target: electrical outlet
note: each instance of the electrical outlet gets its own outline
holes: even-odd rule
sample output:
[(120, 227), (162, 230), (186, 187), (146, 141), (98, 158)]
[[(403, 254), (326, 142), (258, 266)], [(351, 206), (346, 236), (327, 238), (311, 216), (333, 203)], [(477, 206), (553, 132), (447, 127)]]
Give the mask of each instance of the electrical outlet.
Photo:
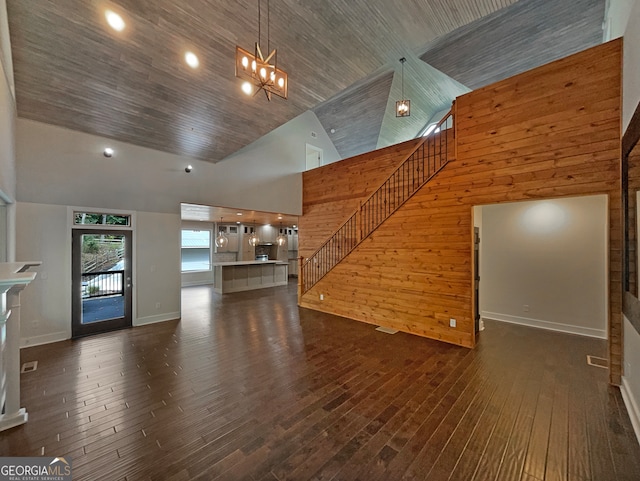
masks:
[(31, 325), (34, 330), (39, 328), (39, 320), (32, 320)]
[(450, 318), (449, 325), (450, 323), (450, 327), (455, 328), (457, 323), (455, 318)]
[(528, 305), (523, 305), (523, 312), (529, 312), (530, 310), (530, 306)]
[(160, 304), (159, 302), (155, 304), (155, 308), (158, 309), (162, 308), (161, 307), (161, 302)]
[(322, 294), (320, 294), (320, 300), (323, 301), (324, 299), (324, 295)]

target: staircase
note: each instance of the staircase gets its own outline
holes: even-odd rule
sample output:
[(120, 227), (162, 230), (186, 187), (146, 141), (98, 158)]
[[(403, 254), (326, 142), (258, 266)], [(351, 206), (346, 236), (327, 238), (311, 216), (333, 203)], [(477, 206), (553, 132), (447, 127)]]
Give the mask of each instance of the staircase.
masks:
[(390, 176), (368, 199), (361, 203), (359, 207), (331, 236), (316, 252), (300, 264), (299, 295), (306, 293), (362, 242), (366, 239), (388, 218), (443, 168), (455, 153), (455, 126), (452, 106), (450, 111), (437, 125), (429, 135), (425, 137)]

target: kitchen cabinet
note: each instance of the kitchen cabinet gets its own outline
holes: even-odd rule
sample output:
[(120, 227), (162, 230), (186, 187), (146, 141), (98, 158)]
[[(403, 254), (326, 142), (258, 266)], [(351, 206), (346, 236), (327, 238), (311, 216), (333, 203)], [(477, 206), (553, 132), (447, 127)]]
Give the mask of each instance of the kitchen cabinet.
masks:
[(250, 234), (254, 232), (254, 227), (250, 226), (243, 225), (240, 226), (238, 260), (245, 261), (251, 261), (255, 260), (255, 247), (248, 244)]
[(273, 261), (239, 261), (235, 262), (221, 262), (213, 264), (215, 281), (214, 284), (214, 291), (219, 293), (237, 292), (272, 287), (287, 285), (288, 281), (288, 264), (285, 262)]
[(287, 236), (287, 248), (289, 251), (298, 250), (298, 233), (296, 229), (288, 228), (280, 228), (277, 233)]
[(299, 260), (296, 258), (290, 258), (288, 262), (289, 266), (289, 272), (288, 270), (289, 277), (298, 277), (298, 268)]

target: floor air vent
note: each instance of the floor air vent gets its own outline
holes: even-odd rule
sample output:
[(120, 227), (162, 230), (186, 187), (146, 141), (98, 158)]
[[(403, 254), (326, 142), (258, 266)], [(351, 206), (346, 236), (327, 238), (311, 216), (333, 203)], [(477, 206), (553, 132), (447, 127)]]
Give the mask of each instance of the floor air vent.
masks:
[(389, 334), (394, 334), (400, 331), (398, 331), (398, 330), (381, 326), (380, 326), (375, 329), (378, 331)]
[(33, 371), (37, 370), (38, 362), (39, 361), (31, 361), (23, 364), (20, 372), (23, 373), (33, 372)]
[(587, 363), (592, 366), (608, 369), (609, 365), (608, 366), (608, 361), (607, 359), (589, 355), (587, 355)]

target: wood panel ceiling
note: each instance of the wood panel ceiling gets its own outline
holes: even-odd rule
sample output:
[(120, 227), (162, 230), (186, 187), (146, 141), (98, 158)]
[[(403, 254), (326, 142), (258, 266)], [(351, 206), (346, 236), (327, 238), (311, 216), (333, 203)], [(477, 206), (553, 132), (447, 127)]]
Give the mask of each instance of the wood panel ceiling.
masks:
[[(176, 2), (168, 0), (7, 0), (19, 116), (210, 162), (218, 162), (307, 110), (313, 109), (343, 158), (415, 137), (433, 113), (446, 107), (457, 95), (570, 54), (601, 42), (605, 0), (417, 0), (394, 2), (383, 0), (316, 1), (312, 0), (274, 0), (271, 4), (271, 47), (277, 47), (279, 64), (290, 74), (289, 100), (267, 101), (262, 94), (251, 99), (240, 92), (240, 83), (234, 75), (235, 44), (251, 49), (258, 36), (257, 0)], [(406, 97), (412, 100), (412, 117), (396, 120), (393, 107), (400, 94), (399, 57), (408, 57), (404, 76)], [(120, 35), (108, 27), (103, 14), (107, 7), (119, 12), (128, 24)], [(193, 71), (182, 60), (187, 49), (198, 54), (201, 66)]]
[[(284, 0), (271, 2), (271, 47), (277, 47), (279, 65), (289, 73), (289, 100), (274, 99), (270, 104), (263, 96), (244, 97), (234, 76), (234, 45), (250, 49), (257, 38), (257, 0), (240, 0), (176, 2), (172, 0), (7, 0), (19, 116), (160, 150), (213, 162), (217, 162), (301, 113), (333, 97), (358, 82), (369, 86), (365, 79), (393, 69), (399, 57), (418, 51), (431, 41), (473, 21), (513, 4), (516, 0), (416, 0), (396, 2), (385, 0), (350, 0), (332, 2), (312, 0)], [(120, 35), (109, 29), (103, 17), (107, 7), (123, 15), (127, 26)], [(182, 60), (186, 49), (199, 55), (201, 66), (191, 71)]]
[(292, 215), (242, 209), (236, 209), (230, 208), (183, 203), (181, 206), (181, 216), (182, 220), (213, 222), (232, 223), (240, 222), (249, 225), (260, 225), (269, 224), (275, 226), (292, 227), (298, 225), (298, 217)]
[(521, 0), (512, 6), (473, 22), (439, 38), (427, 46), (426, 50), (421, 59), (467, 86), (474, 89), (499, 81), (583, 50), (601, 43), (603, 38), (602, 23), (604, 18), (605, 0)]

